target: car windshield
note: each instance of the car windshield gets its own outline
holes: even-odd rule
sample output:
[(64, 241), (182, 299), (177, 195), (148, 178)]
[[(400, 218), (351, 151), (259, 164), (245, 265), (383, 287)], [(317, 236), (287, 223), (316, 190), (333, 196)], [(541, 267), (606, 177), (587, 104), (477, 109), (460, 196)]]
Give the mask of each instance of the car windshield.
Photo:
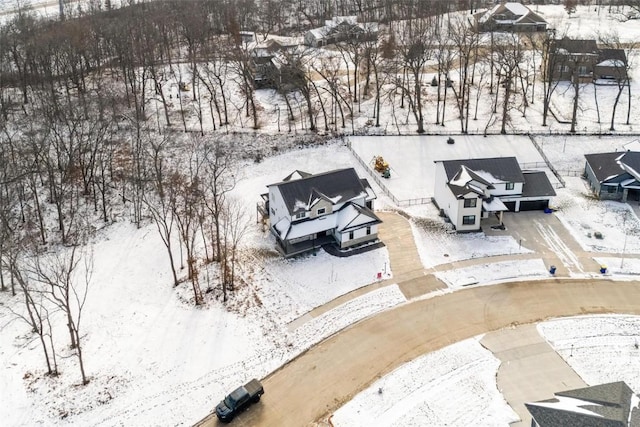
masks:
[(235, 407), (236, 403), (234, 399), (229, 395), (230, 396), (226, 396), (224, 400), (225, 405), (229, 408), (232, 409)]

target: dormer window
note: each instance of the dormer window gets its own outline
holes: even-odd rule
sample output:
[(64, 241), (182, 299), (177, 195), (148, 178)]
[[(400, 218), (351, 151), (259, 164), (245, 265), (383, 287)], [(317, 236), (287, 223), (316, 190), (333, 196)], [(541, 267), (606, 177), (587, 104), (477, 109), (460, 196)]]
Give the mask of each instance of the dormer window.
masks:
[(306, 212), (305, 211), (301, 211), (296, 214), (296, 219), (301, 219), (305, 217), (306, 216)]
[(317, 211), (317, 216), (322, 215), (326, 213), (326, 208), (319, 208)]
[(506, 190), (513, 190), (514, 188), (514, 183), (510, 182), (507, 182), (505, 186)]

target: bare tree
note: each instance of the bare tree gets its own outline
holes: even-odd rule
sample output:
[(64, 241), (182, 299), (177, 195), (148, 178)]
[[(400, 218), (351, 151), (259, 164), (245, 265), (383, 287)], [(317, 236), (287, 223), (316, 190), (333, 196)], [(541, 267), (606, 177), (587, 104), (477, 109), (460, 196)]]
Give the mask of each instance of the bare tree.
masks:
[(395, 82), (396, 86), (408, 100), (410, 109), (413, 114), (417, 124), (417, 131), (420, 135), (425, 132), (424, 123), (424, 113), (423, 115), (424, 102), (422, 94), (423, 78), (423, 69), (432, 54), (432, 27), (425, 21), (420, 20), (409, 26), (405, 26), (404, 30), (401, 34), (401, 38), (398, 43), (400, 64), (402, 68), (408, 72), (408, 79), (403, 79), (396, 77)]
[(241, 203), (236, 199), (228, 198), (225, 202), (222, 212), (223, 247), (224, 248), (221, 266), (223, 274), (222, 275), (223, 298), (226, 302), (228, 291), (233, 291), (235, 287), (236, 272), (236, 268), (238, 260), (238, 251), (242, 240), (244, 236), (249, 229), (251, 222), (247, 213), (243, 208)]
[(496, 46), (496, 60), (500, 81), (504, 88), (501, 125), (501, 134), (506, 134), (506, 126), (509, 121), (509, 112), (512, 107), (512, 97), (514, 80), (516, 76), (516, 72), (523, 58), (523, 49), (516, 34), (505, 35), (505, 37)]
[(57, 253), (46, 256), (35, 255), (30, 268), (35, 281), (43, 285), (45, 298), (61, 311), (65, 317), (70, 338), (70, 348), (74, 349), (79, 363), (83, 385), (89, 382), (85, 369), (82, 348), (82, 336), (81, 331), (83, 310), (86, 302), (93, 272), (93, 254), (88, 251), (80, 251), (77, 246), (73, 246), (67, 253)]
[[(612, 75), (606, 77), (611, 77), (616, 84), (617, 91), (612, 108), (610, 128), (610, 132), (615, 130), (615, 121), (616, 111), (622, 94), (626, 88), (629, 94), (626, 124), (629, 124), (631, 101), (631, 87), (629, 77), (632, 66), (630, 58), (633, 58), (633, 52), (637, 46), (637, 43), (621, 43), (619, 36), (615, 33), (606, 35), (600, 34), (599, 41), (604, 47), (601, 51), (608, 59), (607, 64)], [(594, 76), (597, 79), (601, 76)]]

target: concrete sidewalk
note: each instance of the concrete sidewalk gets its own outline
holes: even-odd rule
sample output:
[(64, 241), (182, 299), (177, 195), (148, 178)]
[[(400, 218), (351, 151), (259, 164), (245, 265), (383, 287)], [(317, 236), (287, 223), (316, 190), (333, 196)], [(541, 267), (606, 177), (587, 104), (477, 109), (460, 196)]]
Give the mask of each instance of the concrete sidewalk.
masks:
[(524, 404), (530, 402), (552, 398), (555, 392), (588, 386), (538, 333), (535, 323), (514, 327), (510, 327), (486, 334), (480, 342), (485, 347), (492, 352), (501, 362), (497, 375), (497, 386), (507, 402), (519, 416), (522, 421), (510, 424), (515, 427), (527, 427), (531, 425), (531, 417)]

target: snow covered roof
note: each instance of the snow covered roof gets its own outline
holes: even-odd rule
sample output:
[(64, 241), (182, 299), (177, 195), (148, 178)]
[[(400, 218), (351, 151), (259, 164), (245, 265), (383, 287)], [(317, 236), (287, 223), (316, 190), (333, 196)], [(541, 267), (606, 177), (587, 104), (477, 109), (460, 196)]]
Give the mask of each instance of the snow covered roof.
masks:
[(625, 63), (621, 60), (607, 59), (607, 60), (597, 63), (596, 66), (605, 67), (623, 68), (625, 67)]
[(508, 3), (498, 4), (483, 14), (478, 19), (479, 24), (484, 24), (492, 19), (497, 23), (503, 24), (518, 23), (525, 23), (526, 20), (528, 24), (546, 24), (546, 21), (538, 15), (534, 13), (526, 6), (520, 3), (514, 2), (506, 2)]
[(482, 202), (483, 209), (488, 212), (489, 212), (509, 211), (505, 204), (501, 201), (501, 199), (497, 197), (493, 197)]
[(640, 180), (640, 152), (634, 151), (627, 151), (625, 152), (615, 152), (588, 154), (585, 155), (587, 165), (591, 168), (596, 178), (600, 183), (604, 183), (628, 174)]
[[(314, 175), (304, 176), (298, 171), (291, 174), (283, 182), (268, 185), (268, 187), (274, 186), (278, 188), (288, 210), (291, 215), (300, 210), (306, 210), (320, 199), (328, 200), (334, 203), (345, 203), (357, 198), (369, 200), (376, 197), (371, 189), (365, 187), (353, 168), (346, 168), (326, 172)], [(298, 175), (299, 179), (290, 179)]]
[(287, 224), (287, 228), (283, 234), (277, 226), (281, 223), (276, 224), (276, 228), (280, 233), (282, 239), (294, 239), (322, 232), (326, 230), (336, 229), (340, 232), (368, 225), (376, 224), (383, 222), (370, 209), (351, 203), (349, 203), (339, 210), (327, 215), (305, 221), (290, 223)]
[(462, 166), (464, 166), (475, 173), (477, 177), (482, 178), (490, 184), (505, 182), (511, 182), (516, 183), (525, 181), (524, 177), (515, 157), (499, 157), (495, 158), (472, 159), (462, 160), (452, 160), (442, 161), (448, 181), (451, 181), (458, 172)]
[(621, 381), (555, 393), (556, 398), (525, 404), (538, 426), (542, 427), (578, 425), (611, 426), (629, 427), (637, 424), (638, 410), (638, 400), (629, 387), (625, 382)]

